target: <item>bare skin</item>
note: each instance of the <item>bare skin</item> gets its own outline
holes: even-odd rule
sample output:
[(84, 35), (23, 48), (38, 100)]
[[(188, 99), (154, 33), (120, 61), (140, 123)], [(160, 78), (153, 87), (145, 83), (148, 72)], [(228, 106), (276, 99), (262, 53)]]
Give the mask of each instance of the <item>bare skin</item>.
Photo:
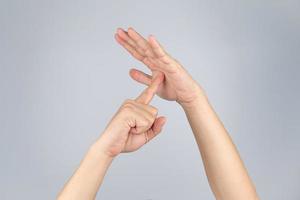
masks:
[[(165, 80), (159, 89), (157, 94), (164, 99), (177, 101), (182, 107), (186, 114), (192, 129), (199, 148), (210, 185), (216, 199), (226, 199), (230, 200), (241, 199), (258, 199), (254, 186), (240, 157), (236, 148), (227, 132), (211, 106), (203, 90), (192, 78), (178, 61), (170, 56), (157, 41), (154, 36), (150, 35), (148, 39), (144, 38), (131, 27), (126, 31), (120, 28), (115, 35), (117, 42), (121, 45), (135, 58), (143, 63), (152, 71), (152, 75), (162, 71), (165, 75)], [(140, 83), (148, 85), (151, 80), (151, 76), (143, 72), (136, 69), (132, 69), (129, 74), (133, 79)]]
[(98, 190), (102, 182), (106, 172), (113, 159), (122, 152), (130, 152), (135, 151), (140, 148), (146, 143), (154, 138), (161, 130), (166, 121), (166, 117), (157, 117), (158, 110), (149, 104), (156, 92), (164, 77), (161, 72), (143, 92), (143, 93), (134, 100), (126, 100), (122, 105), (110, 122), (101, 136), (91, 147), (75, 173), (65, 186), (59, 195), (58, 199), (86, 200), (95, 199)]
[(163, 117), (156, 117), (157, 113), (156, 109), (148, 105), (155, 93), (164, 99), (171, 101), (177, 101), (184, 111), (188, 119), (200, 152), (211, 189), (217, 199), (224, 200), (254, 200), (259, 199), (254, 186), (240, 157), (236, 148), (226, 130), (214, 111), (207, 98), (204, 91), (200, 86), (188, 73), (178, 61), (170, 56), (153, 36), (149, 36), (147, 39), (143, 37), (132, 28), (130, 28), (126, 31), (120, 28), (115, 35), (116, 41), (121, 45), (135, 58), (143, 63), (152, 71), (151, 76), (139, 70), (135, 69), (130, 69), (130, 76), (138, 82), (149, 86), (136, 100), (132, 100), (126, 101), (111, 121), (101, 136), (91, 148), (82, 162), (79, 168), (63, 189), (59, 196), (59, 199), (94, 199), (102, 181), (106, 171), (114, 158), (122, 152), (130, 152), (136, 150), (145, 144), (145, 136), (151, 139), (160, 132), (166, 119)]

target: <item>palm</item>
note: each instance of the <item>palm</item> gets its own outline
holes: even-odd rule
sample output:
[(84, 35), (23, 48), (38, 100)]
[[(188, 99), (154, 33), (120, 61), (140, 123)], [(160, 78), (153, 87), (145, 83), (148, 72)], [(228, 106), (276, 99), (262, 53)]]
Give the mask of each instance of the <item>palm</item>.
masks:
[[(172, 84), (167, 76), (166, 77), (165, 81), (161, 84), (157, 92), (157, 95), (164, 99), (171, 101), (175, 101), (177, 99), (177, 95), (173, 87), (172, 88)], [(156, 72), (158, 71), (153, 70), (152, 73), (152, 75), (159, 72)]]
[[(193, 80), (183, 68), (178, 61), (173, 58), (163, 50), (163, 49), (153, 36), (150, 36), (148, 41), (131, 28), (129, 28), (127, 32), (121, 29), (118, 29), (118, 33), (114, 36), (120, 45), (121, 44), (133, 57), (142, 62), (152, 71), (152, 77), (155, 73), (159, 73), (163, 72), (165, 75), (165, 80), (158, 90), (157, 93), (159, 96), (167, 100), (175, 101), (188, 101), (193, 98), (196, 92), (197, 84)], [(137, 81), (144, 84), (149, 85), (151, 81), (151, 76), (144, 73), (138, 70), (134, 69), (130, 73), (131, 77)]]

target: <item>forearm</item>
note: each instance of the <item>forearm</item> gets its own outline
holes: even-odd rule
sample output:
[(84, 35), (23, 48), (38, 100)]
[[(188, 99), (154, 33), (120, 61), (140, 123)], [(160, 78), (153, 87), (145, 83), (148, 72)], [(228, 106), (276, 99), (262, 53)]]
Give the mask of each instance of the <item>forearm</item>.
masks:
[(94, 199), (101, 184), (106, 172), (112, 161), (112, 158), (101, 152), (101, 144), (99, 140), (93, 144), (82, 161), (78, 169), (65, 186), (59, 195), (57, 200), (70, 200), (68, 199), (77, 200), (90, 200)]
[(122, 152), (131, 152), (137, 150), (160, 133), (165, 121), (165, 117), (157, 117), (157, 109), (150, 105), (148, 105), (156, 93), (159, 86), (164, 78), (163, 74), (154, 78), (150, 86), (145, 89), (135, 100), (126, 100), (111, 120), (103, 133), (100, 137), (91, 147), (75, 173), (59, 195), (58, 200), (90, 200), (95, 199), (98, 190), (101, 184), (106, 172), (112, 161), (112, 160)]
[(217, 199), (227, 200), (254, 199), (258, 199), (255, 189), (245, 168), (236, 148), (227, 132), (203, 93), (201, 93), (197, 99), (197, 100), (188, 105), (182, 105), (192, 129), (201, 154), (207, 175), (211, 188)]

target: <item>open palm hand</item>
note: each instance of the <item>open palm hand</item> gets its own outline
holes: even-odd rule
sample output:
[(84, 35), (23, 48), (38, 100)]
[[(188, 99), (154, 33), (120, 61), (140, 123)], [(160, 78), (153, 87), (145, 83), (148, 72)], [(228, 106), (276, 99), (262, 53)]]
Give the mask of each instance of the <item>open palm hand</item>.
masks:
[(152, 72), (152, 76), (147, 74), (139, 70), (135, 69), (130, 69), (130, 75), (133, 79), (142, 84), (149, 85), (151, 82), (152, 77), (158, 73), (163, 72), (165, 75), (165, 80), (158, 90), (157, 93), (159, 96), (167, 100), (173, 101), (177, 101), (180, 103), (188, 103), (192, 101), (196, 98), (199, 93), (200, 88), (178, 61), (170, 56), (163, 48), (155, 38), (152, 34), (147, 40), (143, 37), (132, 28), (129, 28), (127, 32), (119, 27), (116, 34), (115, 33), (115, 38), (119, 44), (123, 46), (132, 56), (146, 65)]

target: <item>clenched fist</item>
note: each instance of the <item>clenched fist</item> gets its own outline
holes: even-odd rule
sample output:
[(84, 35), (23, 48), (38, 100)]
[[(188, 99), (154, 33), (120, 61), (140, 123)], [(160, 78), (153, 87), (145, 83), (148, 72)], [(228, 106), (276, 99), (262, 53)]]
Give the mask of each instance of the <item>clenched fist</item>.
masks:
[(158, 73), (152, 80), (148, 87), (141, 93), (141, 95), (134, 100), (126, 100), (119, 109), (108, 125), (98, 141), (102, 144), (102, 149), (104, 153), (112, 157), (114, 157), (122, 152), (130, 152), (134, 151), (138, 149), (158, 134), (161, 130), (166, 120), (166, 117), (157, 117), (158, 111), (157, 109), (149, 104), (152, 99), (157, 91), (160, 85), (163, 81), (164, 77), (163, 73)]

